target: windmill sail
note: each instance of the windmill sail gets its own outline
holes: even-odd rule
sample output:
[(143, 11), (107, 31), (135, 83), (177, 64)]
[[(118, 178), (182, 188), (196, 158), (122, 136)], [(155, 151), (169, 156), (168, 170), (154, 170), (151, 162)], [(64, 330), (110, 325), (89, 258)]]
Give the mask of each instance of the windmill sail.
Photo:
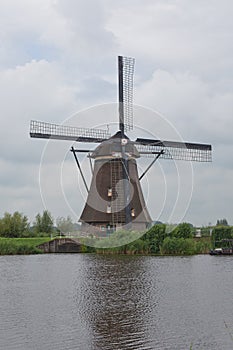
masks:
[(137, 138), (135, 145), (139, 152), (141, 156), (151, 157), (155, 157), (159, 152), (164, 151), (160, 156), (161, 159), (170, 159), (190, 161), (207, 162), (212, 162), (212, 149), (211, 145), (207, 144), (191, 143), (186, 142), (166, 141), (157, 140), (149, 139)]
[(119, 85), (119, 126), (122, 133), (129, 131), (133, 129), (133, 81), (134, 67), (135, 59), (130, 57), (118, 56), (118, 63)]
[(111, 136), (108, 131), (100, 129), (82, 128), (67, 126), (54, 124), (38, 121), (32, 120), (30, 123), (30, 136), (34, 138), (43, 138), (50, 139), (67, 140), (81, 142), (92, 142), (96, 143), (101, 142), (107, 139)]

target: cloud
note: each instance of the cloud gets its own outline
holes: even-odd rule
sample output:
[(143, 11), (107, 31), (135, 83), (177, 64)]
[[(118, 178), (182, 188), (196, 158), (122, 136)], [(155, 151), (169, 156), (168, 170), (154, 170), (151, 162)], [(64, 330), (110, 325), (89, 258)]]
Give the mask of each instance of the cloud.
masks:
[(48, 119), (52, 122), (58, 120), (63, 120), (76, 106), (75, 97), (75, 90), (66, 84), (60, 71), (58, 66), (50, 63), (44, 60), (39, 61), (32, 61), (22, 66), (18, 66), (13, 69), (6, 69), (0, 73), (1, 107), (1, 127), (3, 132), (0, 141), (0, 148), (6, 152), (1, 152), (1, 158), (5, 158), (14, 160), (23, 161), (32, 160), (32, 147), (34, 147), (29, 140), (29, 123), (30, 119)]
[[(233, 91), (219, 91), (210, 83), (197, 76), (193, 75), (188, 72), (182, 73), (176, 73), (158, 70), (154, 72), (152, 78), (143, 83), (136, 89), (136, 95), (135, 99), (138, 103), (143, 104), (161, 112), (167, 117), (182, 135), (182, 137), (196, 137), (197, 141), (205, 143), (217, 141), (224, 143), (231, 140), (231, 131), (233, 127)], [(190, 129), (190, 122), (192, 126)]]
[[(139, 62), (150, 62), (151, 69), (153, 62), (154, 68), (175, 69), (196, 72), (213, 79), (221, 74), (227, 77), (229, 76), (229, 68), (231, 67), (232, 45), (228, 45), (232, 39), (232, 26), (231, 15), (233, 7), (232, 2), (225, 0), (220, 3), (216, 1), (206, 2), (196, 1), (188, 2), (183, 0), (181, 1), (147, 1), (145, 6), (125, 6), (114, 8), (112, 15), (108, 22), (108, 28), (113, 31), (121, 45), (122, 52), (133, 55), (138, 58)], [(215, 75), (212, 74), (215, 69)]]

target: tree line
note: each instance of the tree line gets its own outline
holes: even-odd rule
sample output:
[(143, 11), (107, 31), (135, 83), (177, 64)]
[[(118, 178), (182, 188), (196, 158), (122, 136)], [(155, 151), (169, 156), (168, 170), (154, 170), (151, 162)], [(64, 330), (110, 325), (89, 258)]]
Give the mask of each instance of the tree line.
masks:
[[(208, 241), (203, 240), (198, 242), (193, 239), (196, 230), (190, 223), (182, 223), (175, 226), (157, 223), (153, 226), (141, 237), (135, 240), (132, 238), (133, 242), (125, 247), (124, 238), (126, 234), (122, 234), (123, 239), (122, 243), (123, 249), (127, 249), (135, 253), (143, 251), (152, 254), (182, 254), (184, 251), (190, 253), (199, 252), (203, 252), (210, 248), (210, 244), (213, 246), (220, 246), (223, 239), (233, 239), (233, 227), (228, 225), (227, 219), (218, 219), (216, 226), (211, 228), (211, 238), (210, 235), (210, 227), (201, 228), (202, 237), (209, 237)], [(75, 225), (70, 217), (58, 217), (55, 221), (49, 210), (44, 210), (42, 214), (38, 213), (35, 218), (32, 224), (30, 224), (28, 217), (22, 213), (17, 211), (12, 214), (6, 212), (0, 220), (0, 237), (14, 238), (35, 237), (46, 237), (58, 234), (65, 234), (77, 230), (77, 224)], [(110, 246), (115, 246), (111, 240), (118, 240), (121, 233), (115, 233), (109, 242)], [(127, 232), (127, 242), (128, 240), (130, 232)], [(135, 238), (135, 233), (131, 233)]]
[(74, 228), (74, 224), (72, 221), (71, 217), (67, 216), (66, 218), (62, 217), (58, 217), (55, 221), (51, 214), (48, 210), (44, 210), (42, 214), (38, 213), (35, 218), (35, 219), (31, 225), (27, 216), (17, 211), (12, 214), (6, 212), (2, 218), (0, 218), (0, 237), (15, 238), (37, 237), (48, 236), (52, 234), (65, 233), (72, 231)]
[[(136, 254), (144, 254), (167, 255), (171, 254), (174, 255), (187, 255), (208, 253), (211, 248), (211, 241), (210, 237), (195, 241), (193, 227), (188, 223), (182, 223), (178, 225), (172, 230), (165, 224), (159, 223), (150, 228), (145, 234), (140, 237), (136, 232), (117, 232), (113, 235), (109, 237), (108, 248), (105, 241), (105, 248), (102, 248), (102, 240), (94, 239), (85, 242), (88, 244), (94, 246), (97, 253)], [(131, 243), (126, 243), (127, 241), (131, 241)]]
[[(214, 247), (225, 245), (225, 242), (221, 240), (233, 239), (233, 227), (224, 225), (220, 225), (213, 227), (203, 227), (201, 230), (202, 234), (201, 238), (195, 238), (196, 229), (190, 223), (182, 223), (178, 225), (169, 225), (158, 223), (153, 226), (142, 236), (135, 232), (116, 232), (114, 235), (110, 236), (108, 241), (104, 243), (101, 239), (95, 238), (91, 239), (89, 238), (84, 240), (84, 244), (90, 245), (95, 247), (95, 251), (99, 253), (132, 254), (145, 254), (168, 255), (183, 255), (204, 254), (209, 252)], [(126, 243), (130, 241), (132, 243)]]

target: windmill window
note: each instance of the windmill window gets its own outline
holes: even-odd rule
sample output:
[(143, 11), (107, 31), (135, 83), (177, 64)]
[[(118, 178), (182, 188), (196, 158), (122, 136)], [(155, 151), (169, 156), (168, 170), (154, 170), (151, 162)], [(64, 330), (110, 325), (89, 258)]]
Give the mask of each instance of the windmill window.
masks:
[(109, 204), (107, 207), (107, 213), (111, 213), (111, 206)]
[(133, 207), (131, 210), (131, 216), (134, 217), (135, 217), (135, 209)]
[(112, 197), (112, 188), (108, 188), (108, 197)]

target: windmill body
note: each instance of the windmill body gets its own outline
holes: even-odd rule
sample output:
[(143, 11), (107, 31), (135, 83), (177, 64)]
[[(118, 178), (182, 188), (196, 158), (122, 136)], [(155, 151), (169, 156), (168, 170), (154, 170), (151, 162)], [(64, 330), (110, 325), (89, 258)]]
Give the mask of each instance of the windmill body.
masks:
[[(211, 145), (205, 144), (138, 138), (133, 141), (125, 134), (133, 128), (133, 83), (134, 59), (126, 57), (118, 56), (119, 98), (119, 131), (111, 137), (107, 130), (78, 128), (70, 126), (59, 125), (35, 121), (31, 121), (30, 132), (31, 137), (59, 140), (68, 140), (79, 143), (92, 144), (100, 143), (95, 149), (75, 149), (72, 145), (71, 150), (73, 154), (88, 194), (80, 220), (82, 224), (82, 231), (87, 234), (95, 233), (99, 236), (105, 236), (121, 228), (141, 231), (146, 229), (152, 221), (146, 206), (140, 182), (143, 177), (158, 158), (190, 161), (207, 162), (211, 161)], [(86, 152), (94, 164), (90, 189), (88, 186), (78, 158), (78, 152)], [(140, 157), (152, 157), (152, 162), (139, 178), (136, 160)]]
[[(94, 231), (98, 230), (103, 235), (107, 234), (127, 226), (135, 230), (144, 230), (150, 225), (151, 219), (146, 206), (139, 179), (136, 159), (140, 157), (139, 153), (133, 142), (132, 142), (124, 135), (123, 139), (120, 131), (102, 143), (89, 155), (94, 161), (93, 177), (85, 206), (80, 218), (84, 231), (90, 232), (92, 226)], [(127, 166), (126, 177), (124, 178), (124, 153), (127, 161)], [(127, 192), (130, 198), (125, 198), (126, 196), (127, 185), (130, 187)], [(129, 216), (127, 219), (127, 208), (128, 207)], [(125, 148), (123, 154), (122, 150), (123, 146)]]

